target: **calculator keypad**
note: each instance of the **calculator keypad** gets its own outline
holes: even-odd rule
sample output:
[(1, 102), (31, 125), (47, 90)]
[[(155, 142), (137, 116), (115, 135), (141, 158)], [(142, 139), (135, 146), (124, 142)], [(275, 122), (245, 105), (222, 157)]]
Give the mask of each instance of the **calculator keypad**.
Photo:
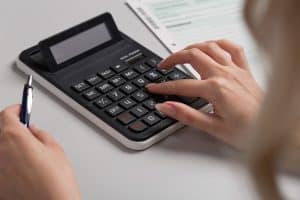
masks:
[(109, 66), (105, 69), (89, 76), (85, 79), (74, 84), (71, 87), (77, 94), (81, 96), (87, 104), (94, 106), (97, 112), (106, 114), (111, 119), (112, 123), (117, 123), (125, 128), (133, 134), (139, 135), (145, 133), (149, 130), (153, 129), (157, 130), (156, 133), (177, 122), (156, 110), (155, 109), (155, 104), (169, 100), (175, 100), (192, 106), (196, 102), (199, 108), (207, 103), (199, 98), (175, 97), (150, 94), (145, 87), (147, 84), (153, 82), (158, 83), (168, 81), (191, 78), (183, 72), (175, 68), (168, 70), (156, 68), (160, 60), (153, 58), (147, 59), (144, 55), (139, 58), (139, 63), (133, 63), (125, 61), (113, 66)]

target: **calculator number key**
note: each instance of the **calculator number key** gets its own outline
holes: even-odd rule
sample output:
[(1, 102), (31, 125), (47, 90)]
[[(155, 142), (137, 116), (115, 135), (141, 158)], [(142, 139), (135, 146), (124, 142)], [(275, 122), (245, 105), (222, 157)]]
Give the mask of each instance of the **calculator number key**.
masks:
[(116, 101), (117, 101), (123, 98), (124, 96), (125, 95), (121, 92), (117, 90), (115, 90), (113, 91), (109, 93), (108, 92), (108, 96), (111, 100)]
[(142, 87), (146, 87), (144, 86), (146, 85), (150, 82), (145, 79), (146, 78), (141, 77), (136, 79), (132, 82), (135, 84), (135, 85), (142, 88)]
[(126, 84), (120, 87), (120, 89), (121, 91), (127, 94), (130, 94), (137, 90), (137, 88), (131, 84)]

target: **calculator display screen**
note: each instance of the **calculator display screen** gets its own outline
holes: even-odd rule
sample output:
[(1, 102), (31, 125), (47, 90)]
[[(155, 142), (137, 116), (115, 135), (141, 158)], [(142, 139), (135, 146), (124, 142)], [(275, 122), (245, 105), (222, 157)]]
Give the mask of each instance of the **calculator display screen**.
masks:
[(103, 23), (96, 26), (79, 33), (63, 41), (52, 46), (50, 46), (50, 50), (57, 64), (60, 64), (65, 62), (90, 50), (99, 46), (113, 39), (105, 23)]

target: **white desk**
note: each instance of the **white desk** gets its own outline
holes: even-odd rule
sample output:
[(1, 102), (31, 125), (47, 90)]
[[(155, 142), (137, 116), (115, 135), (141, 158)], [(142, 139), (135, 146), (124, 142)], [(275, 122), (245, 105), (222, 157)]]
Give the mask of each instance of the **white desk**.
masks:
[[(233, 162), (223, 157), (221, 145), (205, 135), (189, 128), (183, 129), (162, 142), (143, 152), (133, 152), (125, 149), (97, 128), (41, 87), (36, 85), (34, 106), (32, 122), (51, 133), (63, 146), (75, 169), (80, 185), (83, 199), (94, 200), (103, 200), (126, 199), (135, 200), (146, 199), (151, 200), (155, 199), (190, 200), (208, 199), (237, 200), (241, 199), (246, 200), (255, 198), (243, 169), (233, 164)], [(1, 99), (0, 104), (1, 109), (10, 104), (20, 102), (22, 89), (26, 77), (15, 68), (14, 61), (20, 51), (36, 43), (41, 39), (106, 11), (111, 11), (120, 29), (163, 57), (168, 54), (161, 45), (125, 5), (123, 0), (53, 0), (49, 1), (29, 0), (25, 1), (15, 0), (2, 0), (0, 8), (0, 51), (1, 55), (0, 66)], [(286, 184), (289, 191), (300, 196), (294, 184), (289, 179)]]

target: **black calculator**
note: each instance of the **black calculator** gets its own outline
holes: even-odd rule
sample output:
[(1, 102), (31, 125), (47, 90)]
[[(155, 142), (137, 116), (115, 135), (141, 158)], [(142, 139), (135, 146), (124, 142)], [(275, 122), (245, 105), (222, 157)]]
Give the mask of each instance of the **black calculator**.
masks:
[(198, 98), (191, 98), (176, 96), (155, 95), (148, 92), (145, 87), (149, 83), (154, 83), (194, 78), (176, 67), (169, 70), (164, 70), (156, 67), (162, 59), (149, 50), (119, 31), (112, 17), (108, 12), (46, 39), (21, 53), (17, 62), (18, 67), (27, 74), (33, 75), (34, 79), (55, 95), (107, 133), (130, 149), (139, 150), (145, 149), (164, 138), (183, 126), (175, 120), (166, 116), (155, 109), (155, 104), (168, 100), (182, 102), (196, 109), (208, 109), (208, 104), (205, 100)]

